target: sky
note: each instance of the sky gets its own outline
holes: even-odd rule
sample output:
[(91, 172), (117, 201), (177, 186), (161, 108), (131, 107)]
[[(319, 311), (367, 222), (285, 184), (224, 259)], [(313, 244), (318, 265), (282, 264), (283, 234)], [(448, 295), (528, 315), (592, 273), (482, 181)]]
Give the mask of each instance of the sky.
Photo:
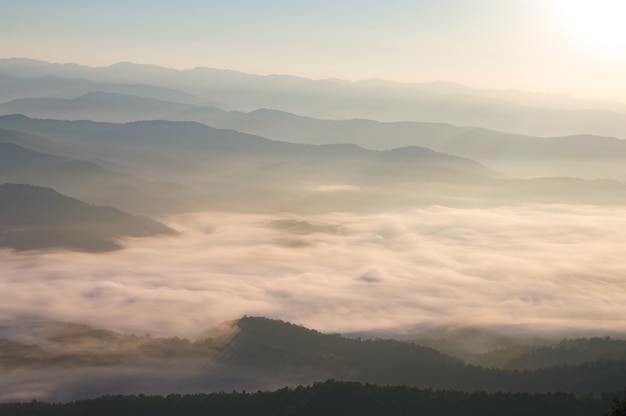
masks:
[(72, 0), (3, 0), (0, 18), (0, 58), (23, 57), (61, 63), (73, 62), (89, 66), (104, 66), (123, 61), (154, 64), (181, 69), (203, 66), (259, 74), (290, 74), (312, 78), (337, 78), (351, 80), (378, 78), (403, 82), (452, 81), (480, 88), (509, 88), (540, 92), (568, 93), (577, 97), (626, 101), (626, 27), (620, 20), (626, 13), (626, 6), (622, 0), (358, 0), (205, 0), (142, 0), (95, 2)]

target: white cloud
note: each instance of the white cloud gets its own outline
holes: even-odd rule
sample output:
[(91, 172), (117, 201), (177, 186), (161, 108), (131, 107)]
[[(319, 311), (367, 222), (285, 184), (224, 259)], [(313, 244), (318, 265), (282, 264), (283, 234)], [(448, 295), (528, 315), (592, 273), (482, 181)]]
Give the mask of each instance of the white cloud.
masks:
[(296, 322), (322, 331), (338, 332), (409, 328), (421, 324), (483, 325), (592, 330), (605, 328), (626, 331), (626, 280), (626, 248), (626, 213), (624, 209), (557, 205), (488, 208), (484, 209), (458, 209), (438, 207), (372, 215), (341, 213), (296, 218), (308, 226), (294, 230), (272, 226), (278, 220), (293, 220), (291, 215), (260, 215), (211, 212), (175, 217), (166, 222), (183, 232), (181, 236), (127, 241), (126, 250), (104, 254), (71, 253), (62, 251), (17, 253), (0, 249), (0, 318), (6, 323), (19, 318), (37, 317), (80, 322), (130, 332), (195, 337), (211, 326), (246, 314), (267, 316)]
[(330, 192), (353, 191), (358, 191), (359, 187), (352, 185), (333, 184), (335, 185), (320, 185), (313, 188), (314, 191), (321, 192)]

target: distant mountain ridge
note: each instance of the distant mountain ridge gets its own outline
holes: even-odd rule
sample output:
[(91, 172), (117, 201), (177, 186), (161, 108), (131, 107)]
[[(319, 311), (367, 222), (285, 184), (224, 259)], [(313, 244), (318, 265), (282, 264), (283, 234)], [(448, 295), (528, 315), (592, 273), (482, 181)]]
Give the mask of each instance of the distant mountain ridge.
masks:
[(111, 121), (124, 122), (151, 119), (160, 119), (173, 113), (177, 113), (194, 108), (192, 105), (160, 100), (133, 95), (110, 92), (92, 91), (71, 99), (59, 98), (24, 98), (16, 99), (0, 105), (0, 114), (12, 114), (19, 113), (34, 117), (75, 120), (82, 119), (97, 121)]
[(310, 118), (282, 111), (263, 108), (248, 112), (222, 110), (214, 106), (200, 106), (118, 93), (90, 92), (72, 99), (46, 98), (31, 98), (15, 100), (0, 105), (0, 114), (6, 115), (20, 113), (30, 117), (69, 120), (87, 120), (116, 123), (133, 121), (160, 120), (199, 122), (215, 128), (231, 130), (291, 143), (318, 144), (352, 143), (373, 150), (386, 150), (399, 147), (422, 146), (441, 152), (473, 159), (510, 175), (524, 177), (561, 176), (582, 177), (588, 179), (609, 179), (626, 180), (626, 170), (620, 168), (626, 162), (626, 140), (594, 135), (572, 135), (565, 137), (539, 137), (507, 133), (475, 127), (461, 127), (440, 123), (407, 121), (403, 122), (381, 122), (363, 119), (338, 120)]
[[(47, 138), (67, 150), (66, 157), (78, 160), (100, 160), (107, 166), (121, 166), (126, 174), (139, 178), (150, 178), (151, 183), (126, 191), (117, 184), (110, 194), (116, 206), (131, 196), (143, 212), (153, 212), (156, 193), (177, 195), (163, 202), (170, 212), (185, 209), (279, 209), (297, 212), (366, 211), (412, 207), (420, 205), (482, 206), (491, 204), (550, 203), (626, 204), (626, 182), (615, 180), (584, 180), (561, 176), (536, 178), (529, 180), (515, 179), (470, 159), (414, 146), (383, 151), (369, 150), (353, 144), (334, 144), (316, 145), (276, 141), (259, 136), (211, 127), (195, 122), (153, 120), (121, 124), (95, 122), (33, 119), (20, 115), (0, 116), (0, 128)], [(619, 140), (607, 140), (618, 149), (609, 147), (597, 152), (615, 151), (614, 163), (605, 162), (604, 168), (622, 170)], [(79, 186), (84, 178), (67, 177)], [(571, 163), (580, 167), (580, 158), (573, 158)], [(168, 187), (168, 193), (159, 192), (159, 186)], [(137, 190), (150, 194), (147, 201)], [(591, 166), (593, 162), (590, 158), (586, 163)]]
[[(362, 119), (344, 120), (322, 120), (269, 109), (260, 109), (247, 113), (229, 113), (220, 120), (212, 114), (207, 117), (205, 122), (216, 127), (233, 129), (274, 139), (306, 143), (354, 143), (369, 149), (381, 150), (407, 146), (423, 146), (440, 152), (469, 158), (514, 176), (530, 177), (553, 176), (568, 176), (592, 179), (603, 178), (626, 180), (626, 170), (620, 168), (626, 164), (626, 140), (610, 137), (602, 137), (590, 135), (578, 135), (563, 137), (536, 137), (512, 134), (472, 127), (460, 127), (447, 124), (415, 122), (380, 122)], [(196, 121), (203, 121), (200, 116)]]
[[(67, 151), (66, 157), (77, 160), (100, 160), (99, 165), (118, 167), (126, 174), (138, 178), (149, 178), (151, 183), (128, 180), (122, 183), (110, 176), (90, 179), (88, 175), (64, 177), (62, 182), (53, 182), (54, 177), (33, 177), (18, 166), (3, 175), (11, 181), (20, 180), (38, 185), (56, 186), (75, 191), (93, 201), (95, 196), (90, 191), (98, 188), (84, 184), (88, 180), (96, 180), (108, 189), (109, 202), (97, 201), (149, 213), (163, 205), (168, 212), (189, 209), (227, 209), (272, 208), (303, 210), (319, 210), (372, 209), (380, 204), (391, 206), (395, 201), (428, 197), (419, 195), (420, 184), (427, 184), (435, 194), (439, 183), (463, 184), (482, 178), (502, 178), (501, 174), (471, 160), (417, 148), (384, 152), (368, 150), (351, 144), (309, 145), (274, 141), (257, 136), (210, 127), (195, 122), (139, 121), (125, 124), (33, 119), (18, 115), (0, 116), (0, 128), (32, 135), (44, 135)], [(319, 189), (352, 189), (356, 192), (320, 192)], [(159, 192), (159, 183), (176, 185), (167, 187), (167, 192)], [(398, 188), (403, 186), (414, 188), (413, 196)], [(158, 194), (174, 197), (158, 203)], [(188, 193), (180, 187), (190, 188)]]
[[(142, 65), (125, 62), (105, 67), (91, 68), (73, 64), (54, 64), (24, 59), (1, 59), (0, 64), (0, 75), (21, 79), (39, 79), (45, 76), (63, 77), (65, 84), (68, 78), (81, 79), (96, 83), (131, 84), (151, 84), (158, 87), (179, 91), (179, 95), (153, 94), (151, 98), (166, 99), (196, 96), (204, 99), (203, 105), (211, 105), (230, 110), (249, 111), (264, 107), (305, 115), (335, 119), (364, 118), (383, 121), (415, 121), (448, 123), (456, 125), (481, 127), (521, 134), (545, 136), (560, 136), (576, 134), (589, 134), (626, 138), (626, 105), (617, 103), (585, 102), (560, 95), (521, 93), (517, 91), (480, 90), (443, 82), (429, 82), (421, 84), (403, 84), (375, 81), (350, 82), (337, 80), (313, 80), (285, 75), (261, 76), (208, 68), (197, 68), (190, 70), (174, 70), (151, 65)], [(21, 97), (14, 91), (4, 97), (0, 93), (0, 101), (22, 98), (46, 97), (25, 84)], [(41, 85), (40, 90), (53, 90), (67, 98), (72, 96), (63, 88)], [(189, 99), (186, 104), (198, 104), (198, 99)]]
[(141, 121), (124, 124), (34, 119), (18, 115), (0, 116), (0, 127), (18, 130), (34, 134), (44, 134), (62, 144), (68, 145), (75, 151), (88, 158), (99, 157), (121, 162), (138, 162), (159, 165), (164, 157), (171, 163), (179, 163), (188, 167), (196, 163), (206, 164), (208, 160), (218, 164), (225, 157), (231, 157), (230, 164), (249, 163), (249, 159), (300, 163), (304, 165), (319, 163), (344, 163), (348, 160), (365, 164), (363, 168), (376, 169), (371, 163), (383, 161), (395, 162), (402, 153), (403, 162), (415, 162), (413, 169), (423, 169), (426, 165), (435, 172), (440, 162), (448, 164), (447, 169), (455, 168), (462, 172), (459, 178), (471, 173), (480, 176), (502, 177), (502, 175), (468, 159), (414, 147), (412, 151), (405, 150), (384, 152), (368, 150), (355, 145), (345, 144), (311, 145), (276, 141), (231, 130), (217, 129), (195, 122)]

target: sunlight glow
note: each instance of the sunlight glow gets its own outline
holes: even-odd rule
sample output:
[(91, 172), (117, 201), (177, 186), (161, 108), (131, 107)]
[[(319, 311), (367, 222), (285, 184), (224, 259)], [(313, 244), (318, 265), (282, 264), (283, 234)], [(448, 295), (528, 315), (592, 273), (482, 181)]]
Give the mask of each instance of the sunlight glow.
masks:
[(554, 5), (559, 16), (578, 39), (597, 50), (609, 53), (617, 53), (626, 52), (626, 27), (624, 20), (626, 13), (626, 1), (622, 0), (555, 0)]

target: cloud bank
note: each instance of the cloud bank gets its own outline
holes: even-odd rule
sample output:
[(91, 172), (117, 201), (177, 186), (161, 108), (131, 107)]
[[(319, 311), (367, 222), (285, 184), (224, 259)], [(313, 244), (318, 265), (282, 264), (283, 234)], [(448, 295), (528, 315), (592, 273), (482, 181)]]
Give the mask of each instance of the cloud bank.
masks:
[(261, 315), (291, 321), (326, 332), (385, 331), (408, 331), (420, 326), (455, 325), (475, 325), (535, 330), (626, 331), (626, 262), (626, 213), (625, 209), (562, 205), (532, 205), (483, 209), (459, 209), (436, 207), (371, 215), (343, 213), (299, 217), (288, 214), (261, 215), (208, 212), (167, 218), (164, 222), (182, 232), (180, 236), (125, 241), (126, 250), (103, 254), (72, 253), (63, 251), (18, 253), (0, 249), (0, 337), (27, 337), (25, 333), (16, 333), (12, 322), (27, 319), (43, 319), (79, 322), (126, 332), (197, 338), (209, 327), (245, 315)]

